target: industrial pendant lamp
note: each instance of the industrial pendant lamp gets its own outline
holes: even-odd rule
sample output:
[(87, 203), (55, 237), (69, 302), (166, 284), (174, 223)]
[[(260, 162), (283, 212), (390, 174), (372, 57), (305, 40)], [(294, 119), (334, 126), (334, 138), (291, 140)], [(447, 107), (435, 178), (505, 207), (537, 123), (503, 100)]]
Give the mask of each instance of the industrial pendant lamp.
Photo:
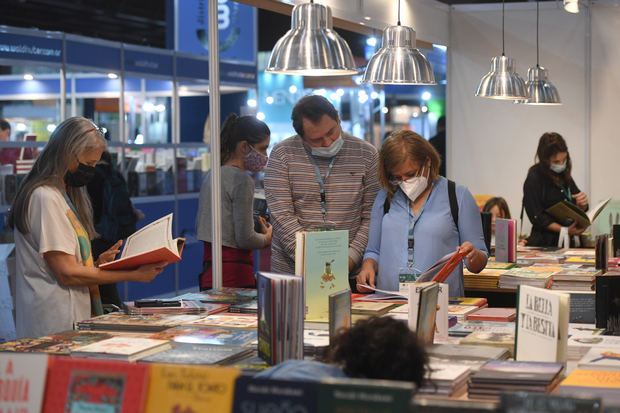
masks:
[(363, 83), (382, 84), (425, 84), (429, 85), (436, 84), (432, 67), (426, 58), (416, 47), (416, 34), (413, 28), (401, 25), (400, 16), (400, 0), (398, 0), (398, 21), (396, 26), (388, 26), (384, 31), (382, 38), (382, 46), (371, 58), (366, 68), (362, 81)]
[(502, 55), (491, 58), (491, 71), (482, 78), (475, 94), (477, 96), (495, 99), (504, 100), (527, 99), (525, 83), (521, 77), (515, 72), (515, 62), (512, 58), (505, 56), (505, 36), (504, 32), (505, 8), (505, 1), (502, 1)]
[(565, 10), (566, 11), (574, 14), (579, 13), (579, 7), (578, 0), (563, 0), (563, 6)]
[(561, 105), (560, 99), (557, 90), (548, 80), (548, 71), (543, 67), (539, 66), (539, 2), (537, 1), (537, 16), (536, 49), (536, 55), (537, 57), (536, 66), (528, 69), (528, 78), (526, 85), (528, 96), (528, 100), (516, 100), (515, 103), (521, 103), (531, 105)]
[(279, 39), (272, 51), (266, 71), (271, 73), (294, 74), (308, 76), (331, 76), (354, 75), (357, 71), (351, 50), (347, 44), (332, 28), (332, 16), (330, 7), (311, 3), (301, 4), (294, 7), (291, 18), (291, 28), (283, 37)]

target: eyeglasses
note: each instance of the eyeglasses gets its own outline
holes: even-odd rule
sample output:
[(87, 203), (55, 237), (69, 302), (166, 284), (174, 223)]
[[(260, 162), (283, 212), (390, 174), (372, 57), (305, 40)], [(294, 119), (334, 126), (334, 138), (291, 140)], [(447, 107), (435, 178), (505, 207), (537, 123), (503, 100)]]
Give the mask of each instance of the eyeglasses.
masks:
[(400, 176), (401, 175), (390, 175), (388, 178), (388, 182), (392, 185), (398, 185), (400, 182), (408, 180), (414, 177), (416, 177), (420, 176), (423, 170), (423, 168), (419, 168), (418, 171)]

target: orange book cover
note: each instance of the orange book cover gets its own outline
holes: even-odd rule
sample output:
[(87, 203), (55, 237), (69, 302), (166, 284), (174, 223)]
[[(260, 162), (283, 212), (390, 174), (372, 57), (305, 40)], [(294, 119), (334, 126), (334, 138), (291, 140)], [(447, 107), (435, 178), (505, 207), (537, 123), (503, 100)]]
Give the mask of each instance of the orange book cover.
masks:
[(116, 270), (137, 268), (142, 265), (166, 261), (168, 263), (180, 261), (185, 239), (183, 238), (172, 239), (172, 220), (173, 214), (169, 214), (140, 229), (126, 239), (120, 259), (99, 265), (99, 268), (107, 270)]
[(516, 317), (516, 308), (507, 308), (485, 307), (466, 315), (467, 320), (490, 321), (500, 321), (505, 322), (510, 321), (514, 321)]
[(615, 388), (620, 389), (620, 371), (593, 370), (585, 369), (576, 369), (572, 371), (560, 385), (561, 387), (568, 386), (592, 387), (607, 388)]

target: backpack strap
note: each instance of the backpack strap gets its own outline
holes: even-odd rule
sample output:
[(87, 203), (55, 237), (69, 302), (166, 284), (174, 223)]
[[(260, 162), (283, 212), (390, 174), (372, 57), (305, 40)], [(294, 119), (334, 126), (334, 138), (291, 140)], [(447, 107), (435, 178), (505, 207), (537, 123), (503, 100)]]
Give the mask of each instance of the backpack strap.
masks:
[(458, 219), (459, 209), (456, 194), (455, 186), (455, 182), (451, 180), (448, 180), (448, 193), (451, 213), (456, 227), (458, 228)]
[[(452, 218), (458, 230), (458, 217), (459, 209), (457, 200), (456, 195), (455, 182), (451, 180), (448, 180), (448, 191), (450, 207)], [(391, 204), (386, 197), (383, 206), (383, 213), (384, 215), (388, 213), (390, 208)]]
[(385, 215), (389, 212), (391, 204), (391, 203), (386, 196), (386, 199), (384, 200), (383, 209), (383, 215)]

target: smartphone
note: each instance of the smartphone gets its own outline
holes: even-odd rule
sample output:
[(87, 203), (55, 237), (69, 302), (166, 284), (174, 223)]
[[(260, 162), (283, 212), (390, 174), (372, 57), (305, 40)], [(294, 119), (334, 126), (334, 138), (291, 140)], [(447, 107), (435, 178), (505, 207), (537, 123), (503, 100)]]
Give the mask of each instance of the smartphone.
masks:
[(177, 300), (169, 300), (145, 299), (141, 299), (139, 300), (135, 300), (134, 303), (135, 306), (140, 308), (143, 307), (181, 307), (181, 302)]

